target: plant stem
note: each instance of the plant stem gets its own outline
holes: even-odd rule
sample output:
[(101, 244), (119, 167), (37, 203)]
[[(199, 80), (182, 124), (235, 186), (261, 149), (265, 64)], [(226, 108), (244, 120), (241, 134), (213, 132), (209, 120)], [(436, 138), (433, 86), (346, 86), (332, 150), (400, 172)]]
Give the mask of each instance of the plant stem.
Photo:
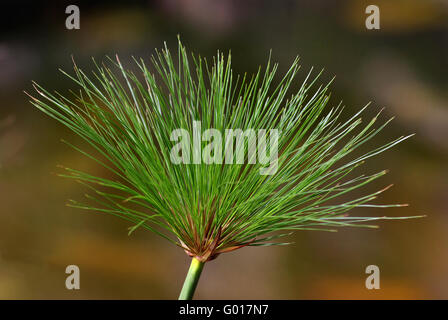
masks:
[(203, 268), (205, 262), (202, 262), (195, 258), (192, 258), (192, 261), (186, 277), (180, 294), (179, 296), (179, 300), (190, 300), (192, 299)]

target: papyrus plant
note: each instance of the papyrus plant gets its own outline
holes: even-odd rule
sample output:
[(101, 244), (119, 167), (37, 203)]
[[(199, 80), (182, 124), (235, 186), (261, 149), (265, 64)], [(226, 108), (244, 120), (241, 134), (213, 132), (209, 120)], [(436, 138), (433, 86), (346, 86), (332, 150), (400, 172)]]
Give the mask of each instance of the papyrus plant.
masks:
[[(131, 224), (129, 234), (140, 227), (154, 232), (181, 248), (193, 259), (179, 299), (188, 299), (192, 297), (204, 264), (221, 254), (247, 246), (262, 246), (281, 244), (276, 239), (297, 230), (332, 230), (336, 227), (357, 226), (373, 227), (366, 222), (389, 218), (348, 216), (348, 210), (363, 207), (391, 207), (400, 205), (376, 205), (371, 203), (383, 190), (347, 199), (351, 192), (384, 175), (386, 171), (375, 173), (353, 174), (370, 158), (378, 155), (409, 137), (400, 137), (380, 146), (375, 146), (373, 139), (391, 120), (376, 127), (377, 116), (361, 124), (361, 117), (365, 107), (345, 121), (340, 120), (343, 107), (325, 108), (329, 100), (328, 85), (316, 86), (310, 72), (302, 85), (294, 80), (299, 68), (297, 58), (278, 84), (273, 85), (277, 67), (269, 62), (266, 69), (251, 76), (236, 77), (232, 72), (230, 55), (217, 54), (212, 63), (195, 55), (189, 56), (180, 42), (175, 60), (167, 48), (155, 52), (150, 68), (141, 60), (134, 59), (138, 70), (137, 75), (124, 68), (117, 57), (95, 67), (93, 74), (86, 74), (74, 64), (74, 75), (63, 72), (77, 87), (71, 97), (48, 91), (34, 83), (38, 97), (31, 97), (31, 103), (44, 113), (60, 122), (85, 140), (96, 151), (92, 153), (73, 147), (109, 170), (114, 177), (110, 179), (68, 168), (62, 176), (75, 179), (92, 189), (85, 203), (70, 201), (71, 206), (119, 216)], [(213, 128), (224, 134), (225, 129), (279, 130), (277, 167), (275, 174), (260, 175), (261, 163), (173, 163), (170, 154), (174, 144), (171, 134), (175, 130), (181, 128), (192, 134), (194, 121), (201, 121), (202, 130)], [(367, 153), (352, 152), (369, 141), (374, 145)], [(257, 146), (243, 145), (244, 151)]]

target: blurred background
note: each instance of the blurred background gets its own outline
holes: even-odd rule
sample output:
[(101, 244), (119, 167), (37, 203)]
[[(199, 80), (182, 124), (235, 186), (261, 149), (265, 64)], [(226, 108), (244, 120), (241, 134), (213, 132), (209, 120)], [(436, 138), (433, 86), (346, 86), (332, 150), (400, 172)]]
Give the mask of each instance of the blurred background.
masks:
[[(448, 188), (447, 184), (448, 136), (448, 0), (347, 0), (281, 1), (173, 0), (112, 2), (108, 1), (28, 2), (2, 1), (0, 40), (0, 299), (176, 299), (191, 261), (183, 251), (151, 233), (140, 230), (128, 237), (128, 222), (113, 217), (66, 207), (67, 199), (81, 199), (87, 190), (79, 184), (57, 177), (59, 164), (98, 174), (107, 174), (94, 163), (60, 142), (61, 138), (82, 146), (82, 142), (66, 129), (37, 110), (29, 102), (22, 90), (32, 91), (31, 80), (35, 80), (47, 88), (65, 92), (75, 86), (58, 71), (58, 67), (71, 72), (71, 54), (84, 70), (92, 69), (91, 56), (100, 62), (107, 55), (119, 54), (123, 63), (132, 69), (131, 55), (149, 60), (150, 55), (166, 41), (169, 48), (176, 48), (178, 33), (188, 49), (211, 59), (218, 49), (227, 52), (231, 49), (236, 73), (253, 72), (266, 63), (271, 48), (273, 60), (280, 62), (280, 73), (286, 71), (296, 55), (301, 57), (302, 70), (298, 78), (302, 80), (313, 65), (317, 71), (326, 68), (321, 81), (327, 81), (335, 75), (331, 105), (344, 101), (347, 114), (357, 111), (369, 101), (374, 102), (367, 115), (372, 115), (385, 106), (381, 119), (397, 117), (370, 145), (379, 145), (401, 135), (416, 133), (415, 137), (374, 159), (363, 168), (371, 173), (390, 168), (390, 173), (372, 186), (372, 191), (394, 182), (394, 187), (381, 196), (378, 203), (409, 203), (410, 207), (385, 209), (356, 208), (352, 214), (371, 216), (395, 216), (428, 215), (422, 219), (382, 222), (379, 229), (340, 229), (338, 233), (315, 232), (298, 232), (290, 238), (295, 244), (286, 247), (244, 248), (222, 256), (206, 265), (195, 298), (221, 299), (448, 299)], [(71, 264), (78, 265), (81, 271), (81, 289), (69, 291), (65, 287), (65, 267)], [(381, 273), (381, 290), (365, 289), (365, 267), (377, 264)], [(65, 7), (74, 3), (80, 7), (80, 30), (67, 30)], [(365, 9), (370, 3), (380, 7), (380, 30), (367, 30)]]

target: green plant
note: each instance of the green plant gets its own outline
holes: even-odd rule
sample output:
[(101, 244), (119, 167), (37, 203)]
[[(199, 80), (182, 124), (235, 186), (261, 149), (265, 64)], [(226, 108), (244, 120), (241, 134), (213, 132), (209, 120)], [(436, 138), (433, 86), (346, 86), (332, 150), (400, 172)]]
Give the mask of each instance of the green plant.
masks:
[[(338, 122), (343, 108), (338, 106), (322, 114), (329, 100), (328, 85), (312, 88), (319, 76), (308, 83), (312, 72), (294, 94), (288, 95), (299, 67), (297, 58), (278, 85), (273, 85), (277, 67), (269, 62), (264, 73), (260, 71), (251, 77), (236, 77), (232, 74), (230, 53), (226, 59), (220, 52), (210, 66), (202, 57), (188, 57), (185, 49), (179, 41), (178, 58), (176, 63), (167, 48), (151, 57), (157, 76), (148, 69), (143, 60), (134, 60), (143, 79), (123, 68), (118, 57), (107, 64), (97, 65), (92, 79), (74, 64), (74, 76), (61, 71), (79, 86), (80, 90), (72, 99), (57, 93), (51, 93), (34, 82), (34, 86), (41, 99), (31, 97), (31, 103), (43, 112), (62, 123), (89, 143), (98, 153), (93, 155), (70, 145), (112, 172), (116, 179), (107, 179), (69, 168), (61, 176), (75, 179), (93, 190), (86, 203), (71, 201), (70, 206), (116, 215), (132, 223), (129, 234), (141, 227), (154, 232), (181, 248), (192, 257), (192, 263), (179, 299), (192, 298), (203, 264), (221, 254), (247, 246), (261, 246), (286, 244), (272, 241), (295, 230), (326, 230), (333, 231), (335, 227), (356, 226), (375, 227), (361, 223), (384, 219), (397, 219), (382, 217), (350, 217), (345, 213), (351, 209), (362, 207), (392, 207), (401, 205), (375, 205), (370, 202), (385, 189), (346, 201), (336, 202), (339, 197), (359, 188), (384, 175), (386, 171), (353, 177), (351, 173), (368, 159), (381, 153), (408, 138), (401, 137), (352, 159), (347, 159), (348, 155), (379, 133), (390, 120), (374, 129), (377, 116), (361, 127), (361, 114), (367, 106), (346, 121)], [(192, 134), (195, 120), (200, 120), (204, 128), (214, 128), (222, 133), (227, 128), (279, 130), (278, 151), (278, 171), (270, 175), (260, 175), (261, 163), (223, 164), (174, 164), (169, 155), (174, 143), (170, 138), (172, 131), (181, 128)], [(243, 144), (244, 151), (256, 146)], [(110, 66), (119, 71), (119, 76), (115, 75)]]

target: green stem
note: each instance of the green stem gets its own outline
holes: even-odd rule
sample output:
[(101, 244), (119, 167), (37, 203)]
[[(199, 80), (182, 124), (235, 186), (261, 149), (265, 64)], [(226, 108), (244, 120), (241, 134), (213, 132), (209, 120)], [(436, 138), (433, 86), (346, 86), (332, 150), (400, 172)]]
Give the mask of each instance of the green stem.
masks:
[(202, 262), (195, 258), (192, 258), (192, 261), (183, 285), (181, 292), (179, 296), (179, 300), (190, 300), (192, 299), (203, 268), (205, 262)]

